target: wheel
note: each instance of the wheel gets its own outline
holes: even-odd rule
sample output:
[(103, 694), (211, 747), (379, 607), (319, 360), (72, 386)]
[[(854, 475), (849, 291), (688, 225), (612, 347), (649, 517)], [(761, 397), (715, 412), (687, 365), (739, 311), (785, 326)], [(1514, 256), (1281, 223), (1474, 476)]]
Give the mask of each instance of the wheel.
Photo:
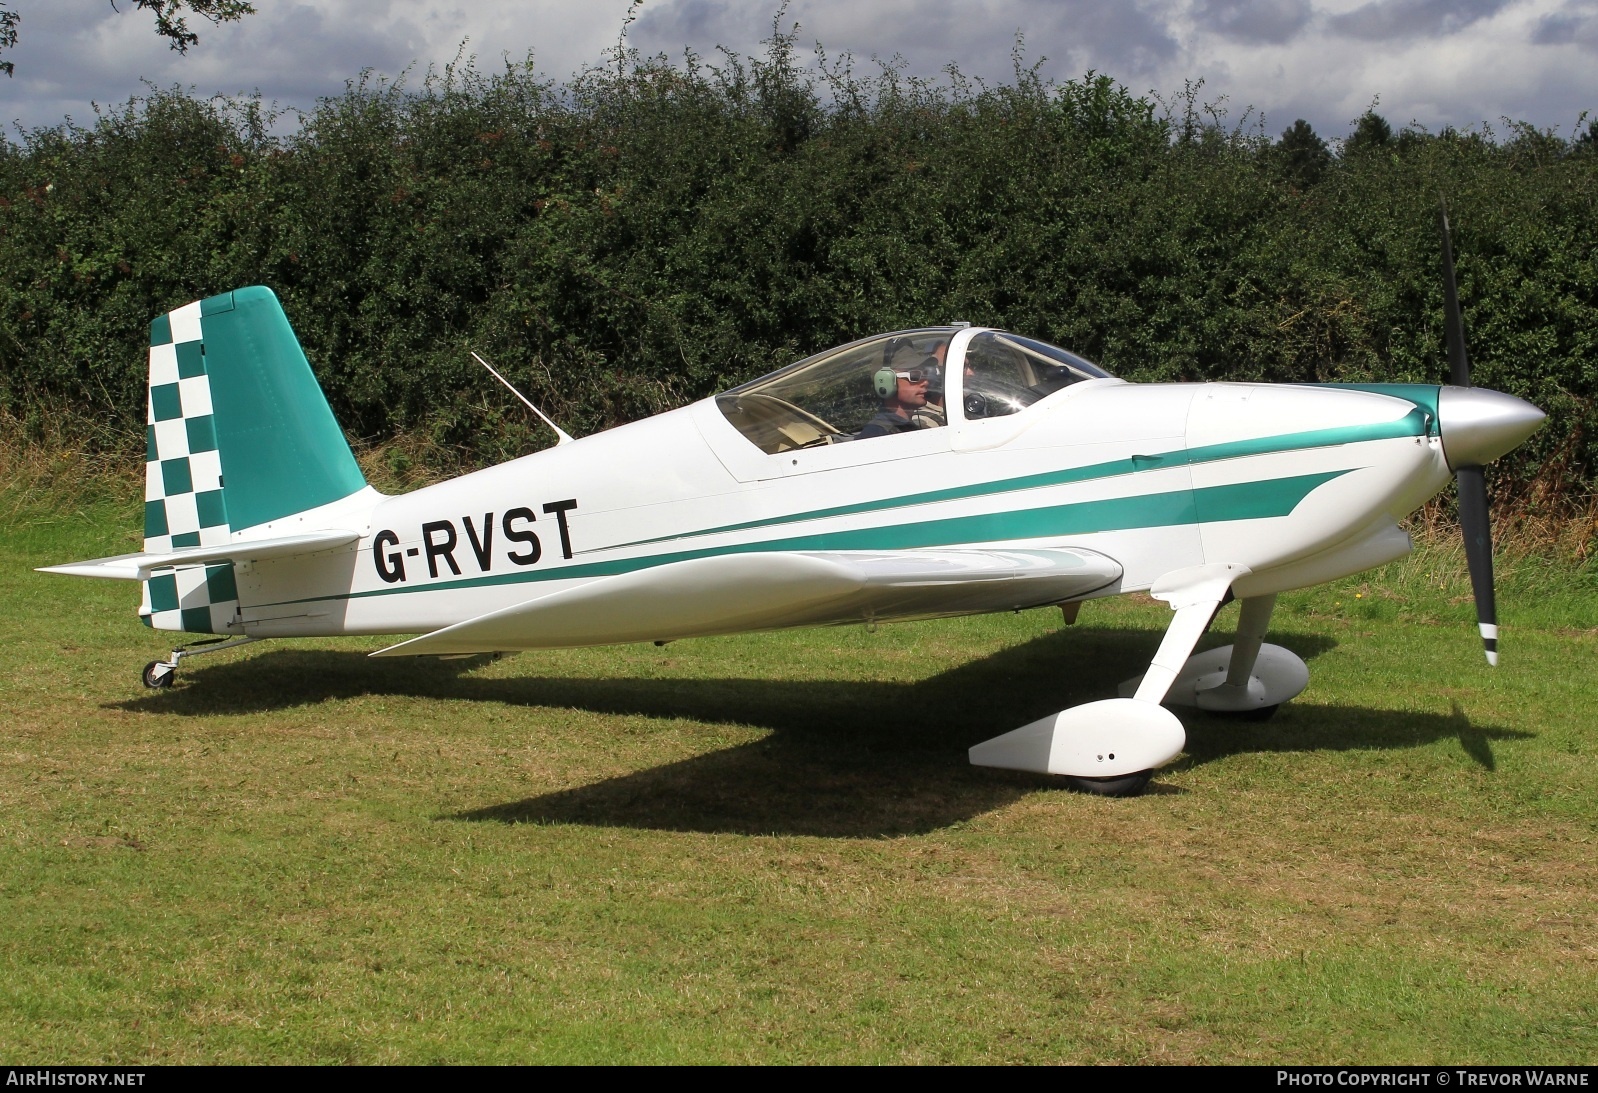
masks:
[(1078, 776), (1063, 776), (1066, 785), (1073, 790), (1094, 795), (1110, 797), (1132, 797), (1142, 793), (1152, 778), (1153, 770), (1145, 770), (1126, 775), (1106, 778), (1098, 778)]
[(152, 689), (162, 689), (170, 687), (175, 675), (175, 669), (169, 668), (161, 661), (152, 661), (144, 667), (142, 674), (142, 681), (145, 687)]
[(1279, 703), (1247, 710), (1232, 711), (1206, 710), (1207, 715), (1232, 720), (1254, 722), (1263, 722), (1272, 718), (1279, 708)]

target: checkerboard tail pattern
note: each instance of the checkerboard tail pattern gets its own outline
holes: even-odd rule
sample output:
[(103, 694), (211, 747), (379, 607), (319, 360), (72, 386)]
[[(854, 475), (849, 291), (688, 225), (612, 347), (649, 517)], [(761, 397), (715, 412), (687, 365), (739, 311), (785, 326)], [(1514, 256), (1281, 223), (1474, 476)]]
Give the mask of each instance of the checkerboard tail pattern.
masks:
[[(219, 545), (229, 541), (231, 533), (223, 491), (223, 478), (202, 334), (201, 303), (194, 302), (160, 317), (152, 323), (149, 372), (144, 552), (163, 553), (187, 547)], [(231, 563), (181, 567), (152, 575), (145, 584), (141, 616), (155, 629), (210, 633), (231, 633), (239, 613)]]
[(139, 612), (145, 623), (154, 629), (217, 634), (241, 633), (238, 597), (231, 563), (183, 566), (157, 572), (143, 582), (143, 598)]

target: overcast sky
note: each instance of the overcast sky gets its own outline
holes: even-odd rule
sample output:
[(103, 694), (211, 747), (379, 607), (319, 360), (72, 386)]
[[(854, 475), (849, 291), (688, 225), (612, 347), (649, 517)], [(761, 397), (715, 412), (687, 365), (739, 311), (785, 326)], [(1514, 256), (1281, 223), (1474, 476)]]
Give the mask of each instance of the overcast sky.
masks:
[[(1042, 71), (1056, 79), (1074, 78), (1091, 69), (1110, 74), (1137, 93), (1173, 94), (1189, 79), (1204, 79), (1203, 99), (1227, 98), (1234, 121), (1248, 105), (1262, 112), (1273, 136), (1301, 116), (1325, 136), (1338, 137), (1379, 96), (1379, 111), (1398, 127), (1413, 120), (1429, 128), (1496, 124), (1504, 115), (1571, 134), (1583, 110), (1598, 112), (1598, 0), (875, 0), (791, 0), (786, 17), (807, 49), (819, 40), (831, 57), (849, 51), (860, 62), (901, 55), (912, 73), (935, 75), (952, 60), (967, 74), (1003, 80), (1017, 32), (1024, 34), (1029, 61), (1047, 57)], [(2, 0), (22, 15), (14, 78), (0, 77), (0, 118), (32, 126), (93, 119), (91, 101), (118, 103), (141, 91), (142, 81), (191, 87), (202, 93), (258, 91), (282, 104), (309, 107), (365, 68), (388, 74), (449, 62), (465, 44), (484, 69), (532, 54), (541, 73), (562, 80), (613, 47), (629, 3), (619, 0), (254, 0), (257, 14), (220, 28), (195, 20), (201, 41), (184, 58), (154, 34), (150, 15), (101, 0)], [(775, 0), (647, 0), (629, 32), (629, 44), (647, 52), (711, 54), (719, 44), (748, 54), (770, 33)]]

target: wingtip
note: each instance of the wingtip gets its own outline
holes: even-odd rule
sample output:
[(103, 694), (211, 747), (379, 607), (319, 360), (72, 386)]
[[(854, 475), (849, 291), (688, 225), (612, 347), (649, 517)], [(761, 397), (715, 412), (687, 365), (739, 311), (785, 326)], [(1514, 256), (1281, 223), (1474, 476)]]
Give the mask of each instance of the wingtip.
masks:
[(110, 558), (90, 560), (35, 568), (36, 572), (57, 575), (125, 580), (137, 579), (141, 576), (137, 560), (140, 555), (124, 555)]

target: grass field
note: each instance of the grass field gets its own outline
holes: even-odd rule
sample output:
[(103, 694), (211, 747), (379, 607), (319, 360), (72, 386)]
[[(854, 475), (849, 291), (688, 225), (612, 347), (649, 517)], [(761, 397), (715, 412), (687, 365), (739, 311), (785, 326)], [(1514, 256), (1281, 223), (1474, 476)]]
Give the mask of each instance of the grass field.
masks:
[(367, 661), (377, 639), (276, 642), (189, 662), (170, 693), (143, 691), (137, 670), (167, 647), (137, 622), (134, 587), (37, 575), (29, 567), (137, 548), (130, 507), (103, 501), (75, 511), (22, 504), (0, 532), (5, 724), (0, 739), (0, 1051), (5, 1062), (1029, 1061), (1114, 1062), (1592, 1062), (1598, 1055), (1598, 580), (1523, 559), (1501, 576), (1504, 666), (1484, 666), (1457, 557), (1438, 546), (1374, 575), (1284, 597), (1272, 638), (1310, 661), (1311, 689), (1267, 724), (1242, 724), (1185, 714), (1190, 749), (1138, 799), (1106, 800), (1065, 792), (1045, 779), (970, 768), (965, 747), (1066, 705), (1102, 697), (1145, 666), (1167, 613), (1133, 600), (1089, 604), (1069, 629), (1057, 612), (463, 661)]

